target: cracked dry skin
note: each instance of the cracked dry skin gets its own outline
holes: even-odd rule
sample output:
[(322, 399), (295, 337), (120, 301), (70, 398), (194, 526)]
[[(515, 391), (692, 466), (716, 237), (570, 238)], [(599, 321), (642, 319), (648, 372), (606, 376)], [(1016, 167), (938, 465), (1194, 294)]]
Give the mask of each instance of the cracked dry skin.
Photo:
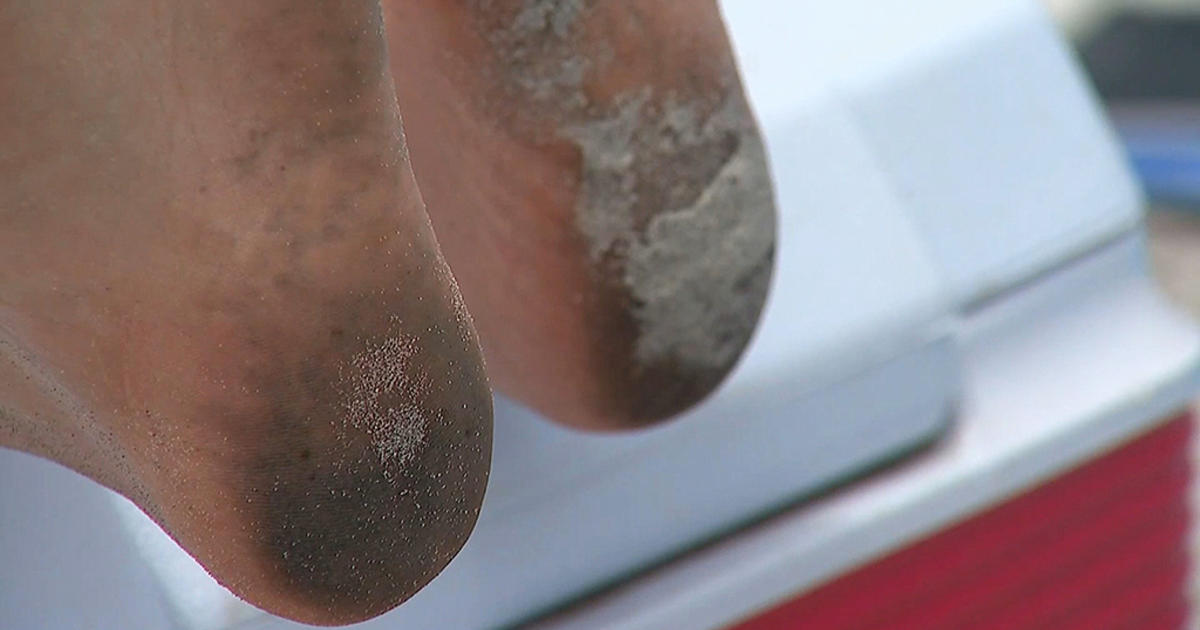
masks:
[[(617, 54), (603, 46), (587, 48), (582, 23), (600, 3), (583, 0), (522, 2), (506, 27), (493, 30), (489, 39), (503, 59), (502, 85), (528, 102), (535, 116), (553, 119), (557, 137), (575, 144), (581, 156), (579, 171), (580, 190), (574, 210), (576, 227), (587, 243), (589, 257), (603, 285), (629, 313), (607, 315), (630, 339), (631, 351), (615, 360), (629, 367), (614, 374), (613, 390), (618, 397), (630, 392), (628, 414), (648, 421), (675, 414), (699, 400), (720, 382), (748, 343), (764, 303), (773, 266), (775, 235), (774, 201), (764, 146), (734, 69), (728, 69), (718, 88), (701, 91), (642, 86), (599, 100), (588, 82), (589, 73), (605, 73)], [(601, 353), (605, 362), (614, 360), (610, 351)], [(476, 5), (495, 8), (487, 1)]]

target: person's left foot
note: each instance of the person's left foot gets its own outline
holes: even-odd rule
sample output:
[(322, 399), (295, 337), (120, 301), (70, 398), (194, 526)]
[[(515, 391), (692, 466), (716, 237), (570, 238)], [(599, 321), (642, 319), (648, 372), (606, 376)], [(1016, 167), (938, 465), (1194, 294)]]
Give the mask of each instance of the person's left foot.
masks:
[(474, 331), (434, 238), (407, 161), (377, 0), (126, 1), (0, 0), (0, 443), (56, 460), (130, 497), (231, 591), (270, 612), (313, 624), (349, 623), (381, 614), (408, 598), (437, 575), (466, 541), (480, 509), (490, 462), (491, 400)]

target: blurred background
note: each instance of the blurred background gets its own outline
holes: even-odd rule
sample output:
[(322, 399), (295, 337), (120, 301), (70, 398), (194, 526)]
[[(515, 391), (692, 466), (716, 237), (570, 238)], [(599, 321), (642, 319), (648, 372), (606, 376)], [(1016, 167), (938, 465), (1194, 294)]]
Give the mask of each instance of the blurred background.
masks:
[(1200, 313), (1200, 283), (1192, 281), (1200, 274), (1200, 0), (1045, 0), (1069, 34), (1107, 107), (1151, 202), (1150, 223), (1157, 274), (1175, 298), (1194, 313)]
[[(1174, 300), (1196, 316), (1200, 316), (1200, 0), (1045, 0), (1075, 45), (1111, 115), (1115, 127), (1149, 198), (1151, 249), (1157, 277)], [(1193, 605), (1200, 604), (1200, 578), (1193, 578)], [(1200, 532), (1193, 532), (1193, 555), (1200, 559)], [(1200, 492), (1194, 491), (1194, 504), (1200, 505)], [(1196, 461), (1200, 462), (1200, 446), (1194, 450)]]

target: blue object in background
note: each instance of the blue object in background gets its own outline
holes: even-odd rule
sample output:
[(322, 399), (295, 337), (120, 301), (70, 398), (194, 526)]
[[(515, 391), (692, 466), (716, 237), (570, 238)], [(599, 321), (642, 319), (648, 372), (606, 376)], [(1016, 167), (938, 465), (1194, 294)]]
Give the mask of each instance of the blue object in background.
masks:
[(1151, 200), (1187, 206), (1200, 212), (1200, 105), (1187, 116), (1178, 111), (1169, 112), (1157, 107), (1147, 107), (1142, 111), (1116, 111), (1115, 118), (1118, 132), (1128, 151), (1134, 167)]
[(1099, 93), (1111, 108), (1117, 128), (1151, 200), (1200, 210), (1200, 15), (1188, 12), (1179, 13), (1153, 12), (1131, 8), (1116, 15), (1080, 48), (1080, 53)]

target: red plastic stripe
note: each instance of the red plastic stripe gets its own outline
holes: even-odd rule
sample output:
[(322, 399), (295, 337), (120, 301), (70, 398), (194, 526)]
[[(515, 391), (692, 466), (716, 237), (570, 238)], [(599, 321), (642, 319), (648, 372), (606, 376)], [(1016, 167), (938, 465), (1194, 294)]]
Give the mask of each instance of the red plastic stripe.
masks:
[[(1006, 546), (1014, 562), (1006, 570), (989, 573), (970, 591), (951, 590), (943, 594), (944, 600), (967, 604), (971, 610), (963, 611), (967, 606), (960, 606), (958, 615), (938, 625), (924, 620), (918, 624), (926, 629), (971, 627), (988, 628), (1023, 627), (1034, 620), (1031, 616), (1035, 610), (1048, 611), (1063, 603), (1067, 591), (1080, 586), (1078, 576), (1096, 574), (1105, 563), (1129, 549), (1136, 549), (1137, 554), (1130, 561), (1156, 554), (1174, 553), (1173, 538), (1163, 543), (1163, 531), (1173, 535), (1177, 527), (1186, 527), (1187, 514), (1169, 501), (1171, 490), (1177, 496), (1187, 488), (1186, 479), (1181, 483), (1152, 488), (1146, 492), (1150, 499), (1125, 505), (1145, 510), (1138, 513), (1128, 509), (1100, 515), (1090, 525), (1074, 524), (1074, 532), (1063, 527), (1059, 539), (1041, 548), (1027, 549), (1019, 545)], [(1164, 515), (1146, 524), (1146, 515), (1165, 511)], [(1026, 615), (1015, 618), (1002, 612), (1020, 610)], [(1052, 591), (1043, 590), (1047, 583), (1058, 586)]]
[(1177, 601), (1172, 604), (1159, 608), (1143, 618), (1133, 620), (1117, 627), (1117, 630), (1177, 630), (1185, 627), (1189, 620), (1190, 614), (1189, 606), (1184, 598), (1180, 597)]
[(1190, 419), (1185, 415), (1049, 482), (940, 533), (738, 625), (736, 630), (775, 630), (797, 628), (840, 630), (963, 628), (990, 627), (1016, 629), (1046, 627), (1098, 630), (1140, 623), (1139, 627), (1180, 628), (1187, 612), (1178, 613), (1186, 589)]
[(1133, 488), (1125, 488), (1108, 496), (1103, 495), (1098, 505), (1084, 506), (1063, 522), (1042, 522), (1036, 535), (988, 544), (976, 544), (973, 549), (983, 560), (963, 570), (944, 573), (935, 582), (938, 588), (919, 597), (902, 598), (901, 609), (889, 619), (874, 618), (873, 623), (855, 624), (850, 627), (876, 627), (886, 622), (897, 628), (913, 626), (928, 629), (943, 627), (964, 627), (962, 619), (979, 608), (982, 603), (991, 600), (997, 605), (1006, 605), (1006, 600), (1026, 596), (1019, 589), (1044, 574), (1046, 565), (1065, 563), (1094, 549), (1102, 549), (1106, 542), (1122, 536), (1142, 525), (1146, 513), (1174, 508), (1180, 493), (1185, 492), (1189, 481), (1188, 469), (1172, 461), (1167, 470), (1149, 475)]
[(951, 628), (974, 628), (978, 630), (999, 630), (1040, 627), (1082, 606), (1104, 607), (1112, 602), (1107, 597), (1119, 595), (1119, 587), (1130, 588), (1130, 578), (1141, 578), (1179, 559), (1179, 541), (1186, 538), (1188, 518), (1185, 511), (1181, 510), (1165, 521), (1122, 538), (1111, 545), (1097, 548), (1084, 560), (1058, 565), (1038, 559), (1037, 563), (1047, 569), (1042, 577), (1030, 581), (1021, 597), (1015, 598), (998, 609), (994, 608), (967, 619), (965, 623), (947, 626)]
[[(1105, 457), (1103, 461), (1066, 474), (1053, 483), (1033, 490), (994, 510), (1004, 509), (1011, 513), (1000, 519), (988, 519), (986, 514), (968, 521), (916, 546), (875, 563), (869, 572), (859, 573), (854, 581), (840, 580), (806, 597), (788, 604), (789, 611), (778, 611), (783, 616), (818, 620), (821, 628), (851, 628), (872, 627), (863, 620), (872, 611), (877, 612), (876, 622), (890, 621), (899, 612), (889, 607), (915, 596), (925, 588), (930, 574), (956, 580), (989, 549), (1004, 551), (1004, 542), (1043, 528), (1047, 520), (1042, 516), (1057, 509), (1077, 511), (1145, 471), (1163, 466), (1163, 453), (1188, 439), (1190, 424), (1177, 421)], [(863, 592), (872, 592), (873, 605), (864, 609), (858, 596)], [(937, 558), (936, 564), (928, 562), (929, 558)]]
[(1186, 613), (1187, 601), (1179, 586), (1188, 579), (1189, 563), (1177, 554), (1174, 558), (1146, 573), (1132, 576), (1130, 580), (1113, 588), (1110, 592), (1096, 595), (1067, 615), (1052, 620), (1039, 626), (1048, 629), (1065, 628), (1143, 628), (1164, 610), (1169, 611), (1181, 609)]

